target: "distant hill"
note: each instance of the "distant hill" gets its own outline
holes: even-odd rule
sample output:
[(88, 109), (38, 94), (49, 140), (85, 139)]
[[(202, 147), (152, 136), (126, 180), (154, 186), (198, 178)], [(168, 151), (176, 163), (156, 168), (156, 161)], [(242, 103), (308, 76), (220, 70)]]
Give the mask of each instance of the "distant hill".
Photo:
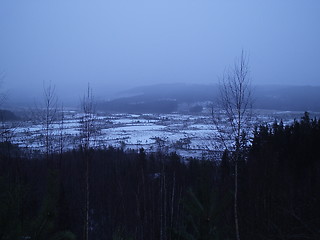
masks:
[(185, 103), (190, 104), (197, 102), (212, 101), (215, 94), (213, 94), (217, 88), (213, 86), (199, 85), (175, 84), (159, 84), (161, 85), (156, 85), (137, 87), (120, 93), (121, 97), (115, 99), (110, 101), (98, 102), (98, 109), (109, 112), (120, 112), (143, 113), (168, 113), (177, 111), (179, 104)]
[[(218, 85), (166, 84), (159, 84), (161, 85), (156, 85), (137, 87), (121, 93), (121, 97), (115, 99), (110, 101), (102, 101), (98, 103), (98, 109), (109, 112), (159, 113), (166, 113), (173, 112), (178, 110), (179, 105), (186, 104), (192, 108), (202, 102), (213, 102), (217, 97), (218, 89)], [(253, 86), (253, 92), (254, 108), (263, 109), (283, 110), (292, 111), (315, 111), (320, 112), (320, 86), (315, 87), (307, 86), (278, 86), (266, 85), (264, 86)]]
[(267, 109), (285, 110), (292, 111), (311, 111), (320, 112), (320, 86), (270, 86), (258, 86), (254, 88), (254, 104), (256, 108)]
[(213, 100), (217, 92), (217, 86), (215, 85), (186, 84), (180, 83), (174, 84), (161, 84), (146, 86), (137, 87), (121, 93), (124, 94), (131, 94), (131, 97), (135, 97), (139, 96), (139, 100), (146, 100), (146, 101), (158, 99), (174, 99), (180, 103), (184, 102), (185, 103), (191, 103), (199, 101), (204, 101)]
[(19, 117), (18, 117), (12, 112), (8, 110), (1, 110), (0, 108), (0, 121), (14, 121), (19, 120)]

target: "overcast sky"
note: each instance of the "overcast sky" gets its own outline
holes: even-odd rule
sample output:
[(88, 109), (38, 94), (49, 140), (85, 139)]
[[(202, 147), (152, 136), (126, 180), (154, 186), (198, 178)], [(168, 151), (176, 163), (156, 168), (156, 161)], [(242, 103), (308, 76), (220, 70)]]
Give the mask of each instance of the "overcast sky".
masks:
[(215, 83), (226, 67), (233, 64), (235, 58), (240, 55), (242, 49), (246, 50), (250, 57), (250, 66), (254, 84), (279, 84), (320, 85), (320, 0), (143, 0), (0, 0), (0, 68), (5, 74), (4, 83), (13, 96), (28, 91), (33, 93), (41, 89), (44, 81), (54, 83), (58, 92), (78, 95), (85, 90), (87, 82), (90, 82), (95, 92), (101, 93), (120, 86), (124, 88), (148, 84), (176, 82), (195, 83)]

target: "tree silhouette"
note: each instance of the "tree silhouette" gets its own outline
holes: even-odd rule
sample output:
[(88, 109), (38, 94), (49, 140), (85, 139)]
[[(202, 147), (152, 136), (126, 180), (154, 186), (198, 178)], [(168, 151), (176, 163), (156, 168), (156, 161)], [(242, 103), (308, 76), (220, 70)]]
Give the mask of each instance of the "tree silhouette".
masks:
[(219, 84), (219, 97), (218, 101), (219, 107), (222, 111), (222, 115), (226, 120), (229, 126), (229, 129), (222, 129), (220, 125), (219, 120), (214, 111), (212, 111), (213, 119), (215, 125), (218, 130), (219, 136), (225, 148), (230, 154), (231, 159), (234, 165), (234, 216), (236, 239), (240, 240), (238, 210), (238, 169), (239, 161), (243, 159), (248, 143), (248, 137), (251, 125), (252, 105), (252, 100), (251, 83), (248, 58), (244, 51), (242, 50), (240, 58), (235, 61), (234, 66), (224, 73)]

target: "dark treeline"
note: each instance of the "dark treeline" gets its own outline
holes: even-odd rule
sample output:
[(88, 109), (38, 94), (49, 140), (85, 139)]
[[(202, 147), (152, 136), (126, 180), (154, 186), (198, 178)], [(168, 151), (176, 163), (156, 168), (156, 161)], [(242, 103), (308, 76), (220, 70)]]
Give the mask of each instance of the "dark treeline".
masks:
[(132, 98), (118, 99), (108, 102), (104, 102), (100, 103), (97, 105), (98, 109), (108, 112), (119, 112), (140, 113), (171, 113), (175, 111), (177, 111), (178, 104), (176, 100), (168, 99), (164, 99), (144, 101), (140, 96), (139, 96)]
[[(109, 112), (125, 112), (156, 113), (169, 113), (177, 110), (177, 106), (181, 104), (195, 104), (199, 102), (213, 102), (213, 96), (217, 96), (219, 92), (219, 88), (218, 85), (208, 85), (194, 84), (190, 85), (186, 84), (163, 84), (161, 85), (153, 85), (134, 88), (122, 93), (122, 96), (118, 96), (118, 98), (108, 101), (100, 101), (97, 107), (101, 110)], [(259, 85), (254, 87), (255, 108), (258, 109), (301, 111), (305, 110), (318, 112), (320, 108), (320, 86), (293, 86)]]
[(291, 125), (284, 127), (282, 122), (276, 123), (272, 126), (262, 126), (255, 134), (249, 154), (248, 160), (244, 163), (242, 189), (240, 198), (242, 207), (239, 207), (242, 220), (242, 228), (247, 239), (320, 239), (320, 159), (320, 121), (315, 119), (311, 120), (308, 113), (305, 113), (300, 122), (296, 121)]
[[(214, 160), (181, 159), (177, 154), (145, 153), (143, 149), (136, 151), (125, 151), (111, 147), (106, 149), (79, 149), (43, 157), (40, 153), (28, 153), (5, 141), (1, 144), (0, 159), (0, 239), (84, 239), (85, 211), (85, 162), (89, 158), (89, 213), (89, 239), (182, 239), (235, 239), (233, 202), (234, 182), (234, 165), (232, 153), (225, 152), (221, 161)], [(255, 131), (251, 146), (244, 150), (238, 163), (239, 169), (239, 183), (238, 210), (240, 235), (242, 239), (320, 239), (320, 179), (320, 121), (310, 119), (307, 113), (300, 121), (295, 121), (291, 126), (285, 126), (280, 122), (270, 126), (262, 126)]]
[(8, 110), (4, 110), (0, 109), (0, 121), (15, 121), (19, 120), (19, 117), (17, 116), (12, 112)]

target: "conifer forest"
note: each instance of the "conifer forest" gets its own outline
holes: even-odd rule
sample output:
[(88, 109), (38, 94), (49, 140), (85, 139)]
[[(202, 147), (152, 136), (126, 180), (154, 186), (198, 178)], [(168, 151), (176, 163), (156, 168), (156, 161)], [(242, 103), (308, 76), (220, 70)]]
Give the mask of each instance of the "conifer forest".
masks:
[[(95, 148), (83, 144), (76, 148), (60, 152), (49, 152), (28, 151), (6, 140), (0, 143), (0, 239), (108, 239), (117, 240), (132, 239), (187, 240), (236, 239), (234, 202), (235, 184), (235, 170), (237, 170), (237, 216), (240, 239), (258, 240), (271, 239), (320, 239), (320, 191), (320, 147), (320, 120), (309, 116), (306, 112), (301, 118), (286, 126), (281, 121), (256, 127), (248, 144), (242, 146), (236, 151), (225, 150), (221, 158), (202, 159), (191, 157), (182, 157), (173, 152), (169, 153), (160, 151), (147, 152), (142, 148), (136, 150), (113, 147)], [(90, 122), (86, 122), (84, 129), (90, 128)]]

